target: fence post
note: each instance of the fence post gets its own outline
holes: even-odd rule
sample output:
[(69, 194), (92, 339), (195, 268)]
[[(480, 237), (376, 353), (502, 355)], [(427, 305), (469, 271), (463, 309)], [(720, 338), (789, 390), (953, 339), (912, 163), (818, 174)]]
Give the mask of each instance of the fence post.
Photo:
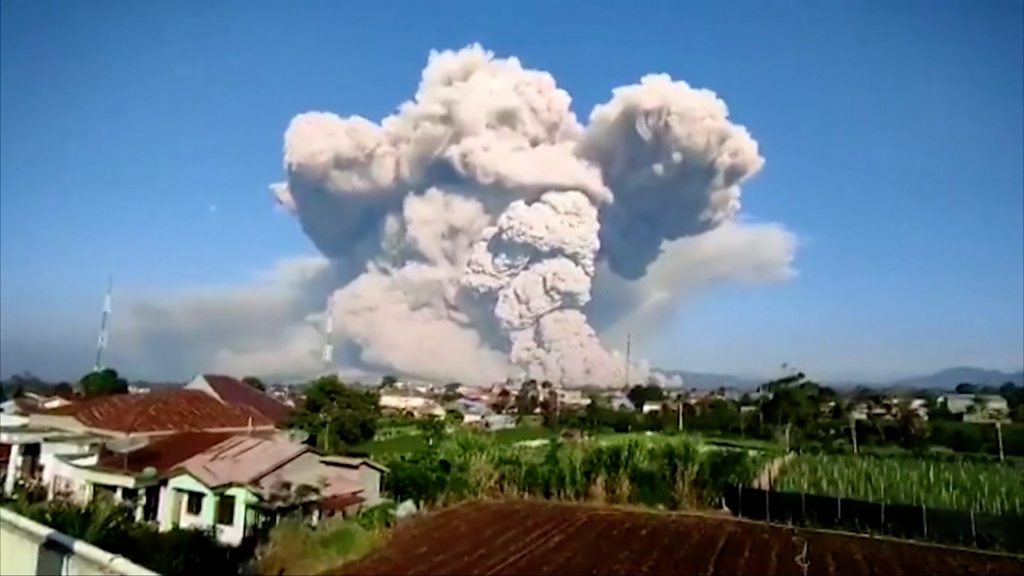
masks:
[(838, 524), (841, 520), (841, 497), (837, 497), (837, 522)]
[(923, 523), (924, 537), (927, 538), (928, 532), (927, 516), (926, 511), (926, 506), (922, 503), (922, 515)]
[(769, 492), (766, 488), (765, 493), (766, 515), (765, 521), (771, 522), (770, 509), (770, 501)]
[(887, 533), (885, 525), (885, 503), (883, 500), (881, 503), (881, 517), (880, 530), (883, 534)]
[(742, 491), (742, 483), (738, 487), (738, 503), (739, 517), (743, 518), (743, 513), (742, 504), (743, 500)]

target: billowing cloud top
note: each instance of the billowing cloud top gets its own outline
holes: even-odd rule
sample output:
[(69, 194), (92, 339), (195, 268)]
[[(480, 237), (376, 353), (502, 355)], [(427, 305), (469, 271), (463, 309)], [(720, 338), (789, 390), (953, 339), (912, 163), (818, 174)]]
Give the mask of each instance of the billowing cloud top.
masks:
[[(603, 346), (597, 331), (637, 321), (696, 285), (727, 278), (771, 280), (788, 276), (795, 241), (779, 226), (742, 224), (734, 219), (740, 207), (740, 186), (762, 168), (764, 161), (747, 129), (730, 121), (726, 104), (713, 93), (661, 75), (647, 75), (636, 84), (614, 89), (610, 100), (595, 107), (585, 127), (574, 116), (570, 95), (546, 72), (527, 69), (515, 58), (499, 58), (475, 44), (461, 50), (431, 53), (415, 96), (380, 122), (316, 111), (295, 116), (285, 134), (284, 161), (286, 180), (271, 186), (278, 203), (293, 214), (324, 257), (335, 289), (334, 323), (345, 363), (364, 369), (434, 378), (481, 382), (515, 376), (544, 378), (570, 385), (622, 385), (625, 360)], [(219, 358), (238, 359), (253, 351), (221, 350)], [(645, 363), (630, 367), (638, 378), (649, 376)], [(316, 322), (316, 309), (294, 323)]]

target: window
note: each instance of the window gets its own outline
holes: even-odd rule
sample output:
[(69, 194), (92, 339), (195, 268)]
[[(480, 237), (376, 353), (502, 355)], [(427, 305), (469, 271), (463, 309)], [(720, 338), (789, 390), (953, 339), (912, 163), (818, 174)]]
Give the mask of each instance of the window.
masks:
[(219, 525), (234, 525), (235, 497), (231, 496), (222, 495), (218, 500), (217, 519)]
[(195, 492), (187, 492), (186, 510), (189, 515), (200, 515), (202, 508), (202, 502), (205, 495)]

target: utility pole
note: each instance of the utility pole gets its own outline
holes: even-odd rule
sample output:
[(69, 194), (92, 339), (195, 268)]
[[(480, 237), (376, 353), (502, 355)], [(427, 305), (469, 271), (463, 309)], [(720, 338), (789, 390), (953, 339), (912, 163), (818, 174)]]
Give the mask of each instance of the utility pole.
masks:
[(97, 343), (97, 348), (94, 366), (94, 371), (97, 372), (103, 369), (102, 360), (103, 353), (107, 346), (108, 340), (108, 321), (112, 308), (112, 276), (108, 276), (108, 285), (104, 300), (101, 318), (101, 323)]
[(333, 321), (334, 299), (334, 293), (331, 293), (327, 299), (324, 330), (324, 342), (322, 352), (322, 360), (324, 364), (325, 375), (330, 375), (333, 371), (334, 358), (333, 355)]
[(995, 426), (996, 428), (998, 441), (1000, 462), (1005, 462), (1004, 450), (1003, 445), (1003, 439), (1001, 431), (1001, 421), (996, 419)]
[(626, 350), (625, 367), (625, 384), (627, 391), (630, 386), (630, 369), (631, 347), (631, 334), (627, 334)]
[(859, 453), (858, 450), (857, 438), (856, 429), (856, 422), (855, 418), (852, 413), (850, 416), (851, 433), (852, 435), (853, 447), (855, 455)]

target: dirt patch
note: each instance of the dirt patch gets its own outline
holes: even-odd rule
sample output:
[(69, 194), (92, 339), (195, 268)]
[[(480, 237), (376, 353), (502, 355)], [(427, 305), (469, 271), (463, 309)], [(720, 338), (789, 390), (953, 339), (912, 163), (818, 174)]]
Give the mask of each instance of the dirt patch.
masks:
[(350, 575), (451, 574), (529, 575), (558, 574), (652, 575), (657, 574), (749, 574), (753, 575), (794, 574), (909, 574), (1024, 574), (1023, 558), (793, 528), (707, 516), (644, 512), (547, 502), (519, 501), (513, 502), (473, 502), (438, 512), (396, 529), (385, 547), (333, 573)]

